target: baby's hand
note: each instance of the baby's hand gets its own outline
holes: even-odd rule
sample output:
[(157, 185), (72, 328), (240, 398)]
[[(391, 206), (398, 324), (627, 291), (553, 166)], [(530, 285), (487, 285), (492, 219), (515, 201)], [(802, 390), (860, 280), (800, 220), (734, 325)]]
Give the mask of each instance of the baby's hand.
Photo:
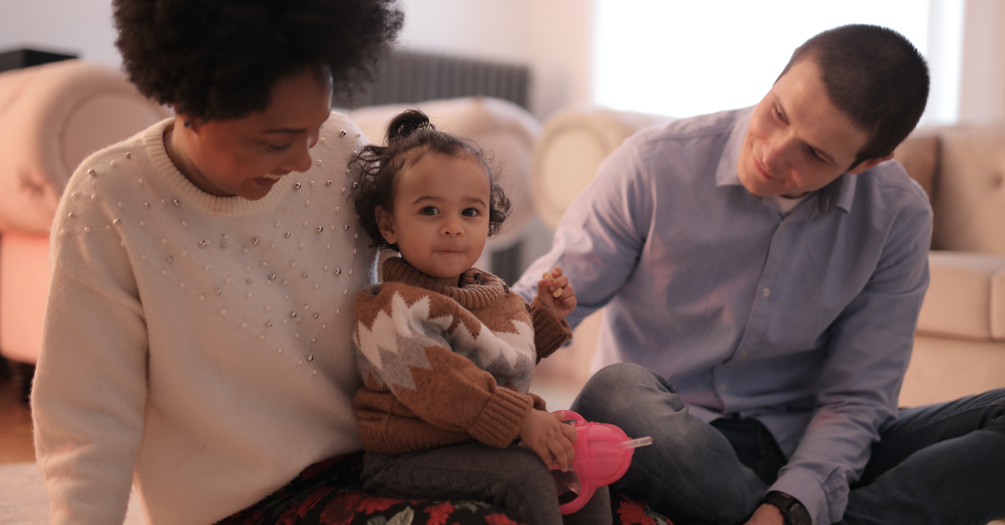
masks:
[(538, 296), (542, 303), (546, 305), (558, 318), (564, 318), (572, 312), (577, 304), (574, 290), (569, 284), (568, 278), (563, 276), (561, 268), (556, 267), (550, 272), (544, 274), (542, 279), (538, 283)]
[(576, 430), (571, 426), (561, 422), (561, 417), (565, 414), (554, 414), (541, 410), (534, 409), (530, 414), (520, 434), (521, 441), (520, 445), (536, 453), (549, 469), (556, 461), (563, 472), (567, 471), (570, 464), (574, 457), (573, 442), (577, 440)]

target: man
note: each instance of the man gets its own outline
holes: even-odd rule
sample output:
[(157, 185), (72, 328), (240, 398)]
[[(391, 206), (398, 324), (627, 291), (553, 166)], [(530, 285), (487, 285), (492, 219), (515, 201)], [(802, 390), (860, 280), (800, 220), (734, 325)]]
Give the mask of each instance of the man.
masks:
[(897, 411), (897, 400), (928, 278), (927, 258), (932, 213), (924, 193), (891, 158), (894, 149), (916, 125), (926, 104), (929, 80), (924, 58), (897, 32), (875, 26), (851, 25), (820, 33), (798, 48), (770, 91), (756, 107), (681, 120), (638, 132), (601, 164), (595, 179), (575, 200), (557, 229), (552, 251), (534, 263), (514, 289), (529, 298), (543, 269), (560, 265), (576, 290), (580, 308), (567, 318), (573, 326), (596, 309), (607, 306), (594, 364), (612, 364), (594, 375), (571, 407), (589, 420), (615, 423), (633, 437), (652, 435), (654, 445), (636, 450), (631, 470), (612, 488), (641, 499), (679, 524), (970, 523), (983, 525), (1005, 513), (1005, 389), (935, 407)]

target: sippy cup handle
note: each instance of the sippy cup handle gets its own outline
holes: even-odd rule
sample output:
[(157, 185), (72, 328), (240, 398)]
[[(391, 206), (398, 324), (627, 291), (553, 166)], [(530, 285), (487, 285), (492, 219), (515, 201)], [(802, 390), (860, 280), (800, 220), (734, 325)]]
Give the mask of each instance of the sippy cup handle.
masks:
[(576, 427), (578, 438), (573, 444), (575, 455), (570, 472), (562, 475), (575, 474), (574, 484), (565, 479), (564, 484), (579, 496), (566, 503), (560, 504), (560, 510), (564, 516), (573, 513), (581, 509), (593, 495), (596, 488), (608, 485), (621, 478), (629, 467), (635, 448), (652, 444), (652, 438), (648, 436), (631, 440), (621, 429), (614, 425), (586, 421), (583, 417), (573, 411), (564, 411), (563, 420), (572, 422)]

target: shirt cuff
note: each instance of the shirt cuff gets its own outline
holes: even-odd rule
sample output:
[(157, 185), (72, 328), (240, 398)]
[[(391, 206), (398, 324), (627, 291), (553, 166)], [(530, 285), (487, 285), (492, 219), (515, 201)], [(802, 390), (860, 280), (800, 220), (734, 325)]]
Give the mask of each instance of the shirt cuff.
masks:
[(475, 439), (487, 445), (499, 448), (504, 448), (510, 445), (519, 435), (525, 424), (533, 405), (533, 399), (529, 396), (504, 387), (498, 387), (479, 417), (467, 431)]
[[(806, 470), (795, 468), (797, 469), (785, 470), (779, 478), (768, 490), (783, 492), (798, 500), (807, 510), (811, 517), (814, 525), (827, 525), (839, 521), (844, 509), (833, 509), (828, 501), (826, 492), (823, 488), (819, 479)], [(834, 516), (834, 510), (838, 511), (840, 515)]]

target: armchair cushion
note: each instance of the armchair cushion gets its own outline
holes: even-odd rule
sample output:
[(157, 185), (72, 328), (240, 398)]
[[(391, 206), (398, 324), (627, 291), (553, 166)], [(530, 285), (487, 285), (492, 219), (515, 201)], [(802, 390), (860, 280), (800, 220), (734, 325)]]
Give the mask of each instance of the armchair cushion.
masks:
[(955, 337), (977, 341), (1005, 341), (1005, 256), (974, 253), (933, 251), (929, 256), (931, 280), (919, 318), (918, 333), (946, 337)]
[(43, 235), (48, 233), (59, 200), (70, 176), (82, 160), (91, 153), (125, 138), (168, 116), (170, 111), (145, 99), (121, 73), (109, 67), (78, 60), (67, 61), (0, 73), (0, 151), (5, 152), (0, 157), (0, 230), (11, 230)]

